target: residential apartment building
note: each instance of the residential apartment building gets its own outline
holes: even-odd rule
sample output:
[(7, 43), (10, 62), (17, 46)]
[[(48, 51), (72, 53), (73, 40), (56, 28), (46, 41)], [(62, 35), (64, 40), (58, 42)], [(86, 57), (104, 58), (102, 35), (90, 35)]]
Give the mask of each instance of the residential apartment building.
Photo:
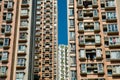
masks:
[(68, 2), (68, 27), (69, 37), (70, 55), (70, 80), (120, 80), (120, 1), (118, 0), (67, 0)]
[[(0, 80), (54, 80), (56, 77), (56, 61), (57, 41), (57, 1), (55, 0), (0, 0)], [(36, 77), (37, 75), (37, 79)]]
[(36, 24), (35, 39), (35, 49), (34, 66), (34, 80), (56, 80), (56, 61), (57, 45), (57, 0), (36, 0), (36, 13), (35, 11), (36, 15), (36, 22), (35, 26)]
[(66, 45), (62, 45), (62, 44), (58, 46), (57, 60), (57, 80), (69, 80), (69, 61), (68, 63), (69, 57), (68, 46)]
[(31, 51), (33, 50), (31, 45), (29, 44), (33, 44), (33, 40), (31, 39), (33, 32), (32, 34), (31, 28), (33, 27), (31, 23), (32, 13), (32, 0), (0, 0), (0, 80), (33, 80), (31, 75), (33, 75), (31, 71), (32, 71), (32, 66), (31, 66), (33, 61), (32, 60), (32, 55), (33, 55)]

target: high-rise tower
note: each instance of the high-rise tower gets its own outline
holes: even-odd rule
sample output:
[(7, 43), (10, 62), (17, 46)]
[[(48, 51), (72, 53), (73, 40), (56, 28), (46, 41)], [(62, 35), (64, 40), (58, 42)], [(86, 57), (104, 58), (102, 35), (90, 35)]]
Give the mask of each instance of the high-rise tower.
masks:
[(27, 80), (32, 80), (32, 77), (28, 77), (32, 74), (31, 71), (32, 66), (29, 66), (33, 63), (31, 61), (32, 59), (32, 55), (31, 51), (33, 50), (31, 45), (29, 44), (32, 44), (33, 40), (31, 39), (32, 35), (31, 31), (32, 25), (31, 27), (32, 7), (32, 0), (0, 0), (0, 61), (1, 59), (0, 66), (0, 80), (20, 80), (18, 79)]
[(119, 0), (67, 0), (68, 2), (68, 20), (69, 40), (69, 46), (71, 47), (70, 54), (70, 73), (71, 75), (70, 80), (120, 80), (120, 4), (119, 6), (120, 2)]
[(56, 61), (57, 41), (57, 0), (0, 0), (0, 80), (54, 80), (56, 77)]
[(68, 46), (66, 45), (60, 44), (58, 47), (57, 60), (57, 80), (69, 80), (69, 61), (68, 63), (69, 59)]
[(35, 41), (35, 52), (34, 69), (34, 76), (35, 80), (55, 80), (56, 78), (56, 64), (55, 60), (56, 61), (57, 45), (57, 0), (35, 0), (37, 1), (36, 4), (37, 2), (36, 9), (36, 24)]

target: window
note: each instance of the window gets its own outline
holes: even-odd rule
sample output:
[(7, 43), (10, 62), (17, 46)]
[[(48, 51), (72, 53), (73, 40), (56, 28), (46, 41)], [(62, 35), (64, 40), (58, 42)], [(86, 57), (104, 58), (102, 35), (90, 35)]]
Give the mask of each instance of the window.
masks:
[(101, 39), (100, 35), (95, 35), (95, 42), (97, 43), (101, 43), (100, 37)]
[(84, 11), (80, 10), (78, 12), (78, 17), (81, 18), (83, 17), (83, 12)]
[(22, 9), (21, 11), (21, 15), (28, 15), (28, 10), (26, 9)]
[(24, 72), (17, 72), (16, 75), (16, 80), (24, 80)]
[(11, 25), (6, 25), (5, 28), (5, 32), (10, 32), (11, 30)]
[(101, 49), (97, 49), (96, 52), (96, 57), (103, 57), (101, 56), (102, 50)]
[(84, 27), (83, 22), (79, 22), (79, 30), (84, 30)]
[(70, 43), (71, 52), (75, 52), (76, 47), (75, 43)]
[(8, 60), (8, 52), (2, 52), (2, 60)]
[(37, 4), (41, 4), (41, 1), (37, 1)]
[(70, 40), (74, 40), (75, 38), (75, 32), (70, 32)]
[(22, 39), (26, 39), (27, 37), (27, 33), (23, 32), (22, 31), (19, 35), (19, 38)]
[(7, 13), (6, 18), (7, 21), (11, 21), (12, 19), (12, 13)]
[(19, 45), (18, 47), (18, 51), (25, 51), (26, 50), (26, 46), (24, 45)]
[(106, 55), (106, 60), (109, 61), (110, 59), (110, 51), (105, 51)]
[(108, 68), (107, 72), (108, 76), (111, 76), (112, 74), (112, 70), (109, 70)]
[(120, 59), (120, 51), (111, 51), (111, 56), (110, 54), (111, 58), (112, 59)]
[(6, 75), (7, 71), (7, 66), (1, 66), (0, 69), (0, 73), (4, 75)]
[(3, 34), (11, 31), (11, 25), (2, 25), (1, 32)]
[(71, 56), (70, 58), (71, 66), (76, 66), (76, 56)]
[(86, 54), (85, 55), (85, 50), (84, 49), (80, 49), (80, 53), (79, 54), (80, 58), (85, 58)]
[(71, 80), (77, 80), (76, 77), (77, 73), (76, 75), (76, 71), (72, 70), (71, 71)]
[(106, 6), (109, 7), (115, 7), (115, 1), (113, 0), (107, 0), (106, 2)]
[(13, 2), (11, 1), (7, 1), (9, 2), (5, 1), (4, 4), (4, 9), (11, 8), (13, 7)]
[(69, 16), (74, 16), (74, 10), (75, 9), (71, 8), (69, 10)]
[(94, 28), (95, 30), (99, 30), (100, 25), (99, 22), (94, 22)]
[(18, 58), (17, 65), (18, 66), (25, 66), (25, 59), (23, 58)]
[(106, 15), (107, 19), (116, 19), (116, 12), (107, 12)]
[(28, 21), (26, 20), (21, 20), (20, 26), (28, 26)]
[(81, 64), (81, 73), (87, 73), (86, 64)]
[(84, 36), (82, 34), (79, 38), (79, 42), (80, 44), (84, 44), (85, 43)]
[(10, 39), (9, 38), (5, 38), (4, 41), (4, 46), (9, 46), (10, 44)]
[(103, 68), (103, 64), (102, 63), (98, 63), (97, 67), (98, 65), (98, 73), (104, 72)]
[(108, 24), (108, 32), (117, 32), (118, 30), (117, 24)]
[(98, 13), (97, 9), (94, 9), (93, 11), (93, 15), (94, 17), (98, 17)]
[(8, 8), (12, 8), (13, 6), (13, 2), (11, 1), (9, 1), (7, 7)]
[(29, 2), (26, 0), (22, 0), (22, 4), (27, 4)]
[(74, 26), (74, 19), (70, 19), (69, 22), (70, 22), (70, 26)]

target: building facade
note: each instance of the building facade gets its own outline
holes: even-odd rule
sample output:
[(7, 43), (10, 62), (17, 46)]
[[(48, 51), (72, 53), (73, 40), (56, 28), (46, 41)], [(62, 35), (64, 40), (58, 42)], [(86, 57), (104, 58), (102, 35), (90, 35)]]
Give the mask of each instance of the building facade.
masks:
[(32, 74), (31, 69), (33, 67), (29, 66), (32, 65), (32, 61), (31, 63), (32, 57), (32, 53), (31, 54), (30, 50), (32, 51), (32, 49), (30, 45), (33, 41), (30, 39), (32, 34), (31, 31), (31, 27), (32, 7), (32, 0), (0, 0), (0, 80), (21, 80), (19, 79), (26, 80), (33, 80), (32, 77), (28, 77)]
[(57, 80), (69, 80), (69, 61), (68, 63), (69, 58), (68, 47), (67, 45), (59, 45), (58, 47), (57, 60)]
[(0, 80), (55, 80), (56, 76), (56, 60), (57, 42), (57, 1), (55, 0), (0, 0)]
[(35, 35), (35, 49), (34, 66), (34, 80), (56, 80), (56, 61), (57, 45), (57, 0), (36, 0), (36, 22), (35, 26), (36, 24)]
[(68, 0), (68, 28), (69, 36), (70, 56), (70, 80), (120, 80), (120, 4), (119, 6), (120, 2), (119, 0)]

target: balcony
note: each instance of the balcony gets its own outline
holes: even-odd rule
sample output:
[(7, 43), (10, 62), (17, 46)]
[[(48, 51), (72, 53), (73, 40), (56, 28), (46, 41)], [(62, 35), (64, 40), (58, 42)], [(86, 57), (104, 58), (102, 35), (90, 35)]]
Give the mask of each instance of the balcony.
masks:
[(26, 55), (26, 50), (18, 50), (18, 55)]
[(120, 47), (120, 37), (109, 37), (109, 47), (111, 48), (116, 47)]
[(93, 11), (93, 19), (95, 20), (99, 19), (98, 11), (99, 10), (95, 9)]
[(89, 45), (100, 45), (101, 44), (100, 35), (83, 35), (85, 36), (80, 36), (79, 43), (80, 46)]
[(39, 73), (40, 69), (39, 71), (39, 68), (34, 68), (34, 73)]
[(27, 42), (27, 33), (20, 33), (19, 38), (19, 42)]
[(98, 20), (99, 19), (98, 10), (96, 9), (91, 10), (93, 9), (89, 10), (78, 10), (78, 20), (80, 20), (80, 21), (84, 19), (92, 19), (93, 17), (94, 20)]
[(86, 64), (81, 64), (81, 73), (82, 75), (91, 74), (101, 74), (99, 75), (104, 74), (104, 70), (103, 65), (102, 63), (90, 63)]
[(84, 19), (92, 18), (93, 16), (93, 10), (83, 10), (83, 15)]
[(28, 20), (27, 19), (23, 19), (22, 21), (21, 19), (20, 26), (20, 30), (27, 30), (28, 28)]
[(26, 68), (25, 64), (17, 64), (16, 68), (19, 69), (25, 69)]
[(117, 21), (116, 12), (106, 12), (106, 21), (109, 22), (116, 22)]
[(40, 32), (36, 32), (35, 35), (37, 37), (38, 37), (43, 33)]
[(79, 22), (79, 27), (78, 28), (79, 30), (78, 31), (79, 33), (83, 33), (85, 31), (92, 31), (99, 32), (100, 30), (100, 26), (99, 22), (86, 22), (82, 23), (84, 22)]
[(115, 0), (107, 0), (105, 3), (105, 9), (108, 10), (115, 10)]
[(39, 67), (39, 65), (40, 65), (38, 61), (34, 61), (34, 67)]
[(25, 9), (23, 10), (22, 8), (20, 16), (22, 18), (28, 18), (29, 17), (29, 13), (27, 9)]
[(115, 62), (120, 61), (120, 51), (116, 51), (118, 50), (114, 51), (110, 51), (110, 60), (114, 62), (117, 61)]
[(83, 12), (84, 11), (80, 10), (78, 12), (78, 20), (83, 20)]
[(112, 69), (112, 76), (120, 76), (120, 66), (113, 66)]
[(98, 8), (98, 0), (92, 0), (92, 6), (96, 8), (97, 6)]
[(24, 7), (28, 7), (29, 5), (29, 1), (27, 0), (22, 0), (21, 6)]
[(117, 24), (108, 24), (107, 27), (107, 34), (110, 35), (115, 35), (119, 33), (118, 26)]

